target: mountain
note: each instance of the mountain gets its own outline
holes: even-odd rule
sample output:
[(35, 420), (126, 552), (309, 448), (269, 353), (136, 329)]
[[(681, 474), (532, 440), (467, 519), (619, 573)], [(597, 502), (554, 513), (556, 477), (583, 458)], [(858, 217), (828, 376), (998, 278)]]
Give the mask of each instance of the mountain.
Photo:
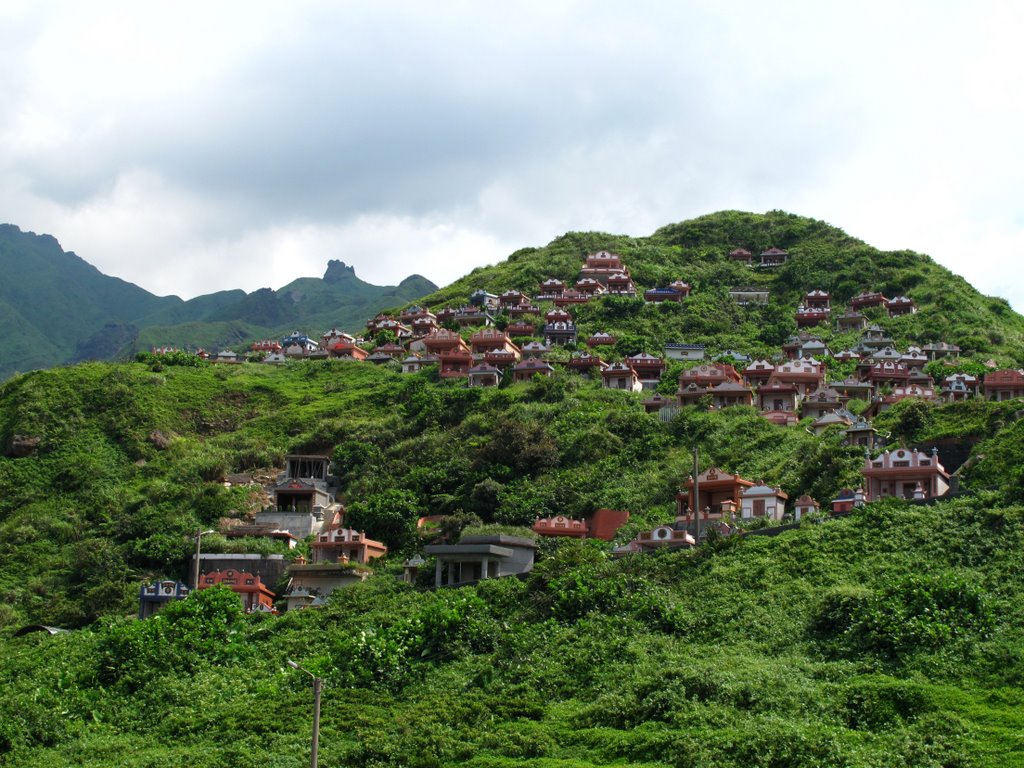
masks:
[[(434, 571), (428, 562), (417, 586), (402, 582), (403, 565), (426, 541), (417, 519), (437, 514), (454, 534), (468, 525), (524, 526), (543, 515), (586, 516), (601, 506), (632, 512), (618, 543), (674, 519), (676, 495), (697, 461), (824, 502), (862, 481), (863, 448), (844, 444), (842, 430), (776, 426), (752, 408), (687, 406), (668, 420), (645, 412), (639, 394), (613, 390), (558, 367), (553, 377), (479, 390), (437, 375), (343, 360), (214, 366), (184, 357), (142, 362), (89, 362), (15, 376), (0, 384), (0, 678), (0, 764), (101, 766), (134, 765), (260, 766), (306, 764), (311, 684), (287, 659), (323, 678), (322, 765), (529, 767), (621, 765), (746, 766), (1007, 766), (1024, 759), (1024, 399), (936, 404), (908, 398), (874, 419), (885, 446), (954, 446), (960, 495), (919, 504), (896, 497), (869, 503), (848, 516), (712, 539), (697, 549), (613, 558), (606, 541), (542, 540), (530, 575), (438, 590), (422, 588)], [(902, 344), (935, 337), (963, 345), (965, 365), (992, 357), (1020, 365), (1021, 317), (916, 252), (881, 252), (824, 223), (780, 213), (725, 212), (663, 228), (647, 239), (574, 232), (424, 295), (432, 307), (463, 304), (473, 288), (528, 290), (547, 277), (574, 278), (584, 254), (604, 248), (620, 253), (643, 288), (683, 278), (695, 289), (683, 304), (606, 297), (578, 307), (581, 326), (622, 336), (610, 356), (676, 339), (758, 354), (776, 352), (802, 294), (820, 286), (842, 302), (868, 288), (913, 297), (921, 311), (902, 318), (874, 317)], [(392, 550), (363, 584), (333, 594), (323, 608), (245, 617), (234, 595), (206, 589), (144, 621), (134, 619), (140, 584), (187, 577), (194, 532), (247, 516), (267, 501), (260, 486), (224, 481), (237, 472), (272, 479), (289, 453), (330, 453), (348, 523)], [(238, 298), (245, 312), (281, 312), (353, 277), (333, 263), (323, 281)], [(296, 547), (213, 534), (202, 538), (204, 552), (308, 554), (310, 540)], [(761, 270), (730, 262), (728, 251), (785, 247), (791, 258), (784, 267)], [(738, 308), (726, 288), (754, 283), (770, 288), (768, 307)], [(14, 633), (28, 622), (74, 629), (59, 635)], [(215, 322), (228, 329), (246, 324), (231, 314)], [(672, 370), (662, 379), (663, 392), (676, 389)]]
[(73, 253), (64, 252), (52, 236), (23, 232), (13, 225), (0, 225), (0, 272), (6, 276), (0, 283), (0, 316), (4, 320), (0, 351), (0, 380), (15, 371), (56, 365), (75, 359), (77, 348), (108, 323), (129, 324), (134, 318), (181, 300), (157, 297), (138, 287), (119, 279), (106, 276)]
[(17, 226), (0, 224), (0, 272), (11, 277), (0, 282), (0, 381), (13, 373), (88, 359), (117, 359), (154, 346), (169, 345), (214, 348), (243, 345), (257, 338), (280, 336), (298, 328), (315, 334), (333, 326), (357, 332), (369, 317), (386, 307), (405, 303), (436, 289), (434, 284), (416, 274), (394, 286), (374, 286), (359, 279), (352, 268), (339, 261), (330, 261), (323, 279), (301, 278), (279, 290), (261, 289), (250, 294), (240, 290), (221, 291), (185, 301), (175, 296), (158, 297), (126, 281), (104, 275), (75, 254), (63, 251), (54, 237), (21, 231)]

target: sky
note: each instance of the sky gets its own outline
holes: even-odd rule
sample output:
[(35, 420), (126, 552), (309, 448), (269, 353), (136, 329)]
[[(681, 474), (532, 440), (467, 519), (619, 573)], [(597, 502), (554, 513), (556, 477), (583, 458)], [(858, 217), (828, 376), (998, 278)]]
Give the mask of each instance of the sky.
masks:
[(1024, 196), (1024, 95), (1024, 3), (1004, 2), (594, 2), (259, 2), (50, 2), (2, 0), (0, 15), (0, 220), (50, 235), (100, 269), (162, 295), (192, 296), (230, 288), (280, 287), (297, 277), (323, 275), (328, 259), (342, 259), (366, 281), (390, 285), (415, 272), (442, 285), (525, 246), (542, 246), (567, 231), (591, 230), (642, 236), (670, 223), (725, 209), (789, 211), (829, 222), (879, 249), (916, 249), (1024, 312)]

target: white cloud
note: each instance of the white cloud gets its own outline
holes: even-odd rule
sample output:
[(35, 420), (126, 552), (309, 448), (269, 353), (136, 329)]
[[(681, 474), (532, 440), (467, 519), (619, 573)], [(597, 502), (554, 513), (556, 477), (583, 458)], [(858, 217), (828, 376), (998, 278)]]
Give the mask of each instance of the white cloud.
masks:
[(512, 242), (501, 242), (482, 231), (440, 220), (386, 215), (364, 215), (337, 226), (297, 220), (240, 229), (223, 226), (223, 218), (238, 220), (208, 201), (196, 198), (150, 174), (137, 171), (120, 176), (109, 194), (82, 206), (57, 210), (43, 203), (37, 215), (60, 221), (64, 247), (71, 250), (75, 243), (86, 242), (104, 257), (89, 260), (102, 270), (146, 287), (157, 285), (175, 286), (181, 295), (192, 296), (228, 288), (241, 288), (250, 291), (265, 287), (279, 288), (297, 277), (322, 276), (329, 259), (340, 259), (355, 267), (360, 278), (376, 284), (394, 284), (410, 274), (421, 273), (441, 283), (451, 282), (489, 258), (493, 262), (516, 247)]
[(1024, 161), (1018, 146), (1024, 66), (1016, 41), (1024, 11), (1013, 4), (861, 3), (851, 7), (801, 1), (727, 7), (713, 2), (616, 4), (579, 2), (485, 5), (451, 1), (439, 6), (397, 1), (363, 5), (324, 3), (132, 4), (5, 4), (0, 10), (0, 43), (18, 65), (0, 71), (0, 208), (13, 224), (53, 234), (98, 267), (160, 293), (192, 294), (224, 288), (278, 286), (300, 275), (321, 274), (329, 257), (352, 262), (363, 279), (391, 284), (416, 271), (441, 284), (523, 246), (540, 245), (572, 228), (643, 235), (666, 223), (724, 208), (783, 209), (829, 221), (877, 247), (924, 250), (989, 293), (1001, 293), (1024, 310), (1024, 286), (1004, 265), (1022, 251), (1024, 228), (1015, 204)]
[(210, 275), (225, 279), (227, 271), (239, 263), (248, 263), (243, 280), (227, 284), (252, 290), (261, 287), (279, 288), (297, 277), (322, 275), (329, 259), (339, 259), (354, 267), (359, 278), (376, 284), (393, 285), (413, 273), (430, 276), (438, 283), (451, 282), (482, 263), (488, 253), (508, 253), (511, 244), (497, 242), (486, 233), (457, 227), (449, 223), (406, 217), (373, 215), (360, 217), (342, 226), (326, 226), (297, 223), (287, 226), (274, 226), (249, 232), (239, 239), (189, 251), (185, 258), (191, 263), (211, 265)]

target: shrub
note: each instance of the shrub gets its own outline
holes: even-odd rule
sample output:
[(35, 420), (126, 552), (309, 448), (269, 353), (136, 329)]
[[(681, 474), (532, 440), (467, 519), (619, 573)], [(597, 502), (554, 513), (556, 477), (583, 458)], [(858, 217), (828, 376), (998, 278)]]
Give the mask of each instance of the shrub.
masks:
[(159, 614), (144, 621), (132, 620), (110, 624), (99, 646), (99, 679), (106, 684), (118, 684), (129, 690), (135, 690), (163, 674), (193, 672), (204, 662), (237, 659), (245, 649), (238, 635), (244, 615), (238, 595), (223, 585), (194, 592), (184, 600), (170, 603)]
[(993, 626), (993, 617), (989, 603), (979, 586), (947, 571), (938, 576), (915, 574), (898, 579), (875, 591), (861, 586), (844, 585), (829, 590), (824, 594), (812, 619), (812, 631), (832, 651), (844, 655), (868, 653), (890, 660), (897, 660), (913, 653), (941, 650), (951, 653), (961, 641), (987, 638)]
[(860, 730), (881, 730), (915, 720), (919, 716), (930, 710), (931, 706), (920, 685), (912, 682), (883, 675), (869, 675), (855, 678), (843, 686), (841, 695), (844, 709), (845, 720), (848, 727)]

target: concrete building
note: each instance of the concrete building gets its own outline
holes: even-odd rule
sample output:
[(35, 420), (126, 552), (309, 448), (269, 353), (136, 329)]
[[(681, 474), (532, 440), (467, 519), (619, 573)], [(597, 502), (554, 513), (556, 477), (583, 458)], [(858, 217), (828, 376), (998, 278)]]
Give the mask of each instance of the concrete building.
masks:
[(527, 573), (533, 569), (536, 542), (530, 538), (500, 534), (463, 537), (457, 544), (447, 544), (429, 545), (425, 547), (426, 553), (436, 558), (435, 573), (435, 587), (475, 583), (484, 579), (511, 576)]
[(145, 584), (140, 587), (140, 601), (138, 619), (144, 619), (150, 617), (164, 607), (167, 603), (186, 598), (191, 591), (184, 583), (173, 580), (164, 580), (149, 584)]
[(740, 506), (740, 515), (742, 519), (747, 520), (762, 517), (775, 521), (780, 521), (783, 516), (788, 495), (778, 488), (774, 488), (761, 484), (757, 484), (744, 489), (741, 495)]
[(539, 518), (533, 525), (534, 532), (542, 536), (584, 538), (595, 538), (607, 541), (612, 540), (617, 532), (628, 520), (630, 515), (628, 511), (616, 510), (602, 508), (595, 511), (589, 519), (576, 519), (558, 515), (547, 518)]
[(949, 491), (949, 476), (939, 461), (937, 450), (933, 449), (930, 453), (904, 448), (893, 451), (887, 451), (874, 458), (866, 457), (862, 472), (865, 482), (867, 502), (887, 497), (923, 500), (943, 496)]
[(820, 512), (820, 503), (810, 496), (805, 493), (797, 499), (794, 506), (794, 520), (798, 522), (803, 518)]
[(246, 613), (263, 610), (272, 612), (275, 594), (265, 586), (260, 576), (246, 571), (238, 571), (234, 569), (220, 570), (200, 574), (198, 587), (200, 590), (219, 585), (227, 586), (239, 596), (242, 606)]
[(336, 590), (360, 583), (368, 577), (370, 570), (364, 566), (334, 562), (308, 563), (299, 559), (288, 567), (289, 580), (287, 591), (284, 596), (286, 603), (286, 610), (292, 610), (319, 605)]

